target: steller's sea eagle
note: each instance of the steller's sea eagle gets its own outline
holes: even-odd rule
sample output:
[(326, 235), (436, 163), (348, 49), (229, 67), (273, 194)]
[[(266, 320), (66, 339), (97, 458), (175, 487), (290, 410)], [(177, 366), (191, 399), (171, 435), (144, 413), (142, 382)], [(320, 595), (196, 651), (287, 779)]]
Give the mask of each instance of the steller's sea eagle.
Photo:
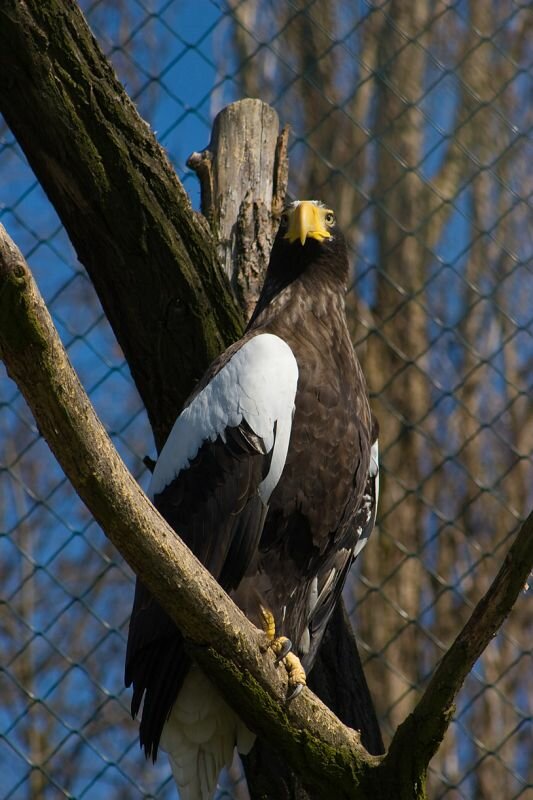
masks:
[[(287, 207), (274, 243), (262, 293), (244, 336), (213, 362), (181, 412), (156, 463), (149, 492), (158, 510), (252, 621), (270, 634), (274, 651), (286, 660), (293, 697), (304, 683), (352, 562), (368, 539), (375, 521), (378, 486), (377, 427), (370, 412), (365, 381), (348, 333), (345, 314), (345, 292), (349, 274), (346, 245), (332, 211), (318, 201), (298, 201)], [(214, 792), (219, 771), (231, 763), (235, 744), (240, 752), (248, 752), (255, 739), (204, 674), (185, 653), (183, 636), (138, 579), (127, 641), (125, 685), (133, 684), (132, 715), (137, 715), (144, 697), (139, 743), (155, 761), (159, 744), (167, 751), (182, 800), (208, 800)]]

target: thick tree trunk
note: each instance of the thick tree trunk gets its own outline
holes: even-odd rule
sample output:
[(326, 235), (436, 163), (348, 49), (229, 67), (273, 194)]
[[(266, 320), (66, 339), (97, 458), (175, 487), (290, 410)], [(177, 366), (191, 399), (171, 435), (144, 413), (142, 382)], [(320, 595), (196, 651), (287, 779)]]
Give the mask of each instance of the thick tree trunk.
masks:
[(78, 6), (69, 0), (31, 1), (5, 0), (0, 9), (0, 108), (64, 225), (80, 259), (87, 270), (127, 360), (149, 416), (158, 446), (162, 445), (182, 403), (211, 360), (242, 332), (244, 320), (219, 264), (209, 229), (201, 215), (193, 213), (189, 200), (164, 151), (137, 112), (91, 34)]

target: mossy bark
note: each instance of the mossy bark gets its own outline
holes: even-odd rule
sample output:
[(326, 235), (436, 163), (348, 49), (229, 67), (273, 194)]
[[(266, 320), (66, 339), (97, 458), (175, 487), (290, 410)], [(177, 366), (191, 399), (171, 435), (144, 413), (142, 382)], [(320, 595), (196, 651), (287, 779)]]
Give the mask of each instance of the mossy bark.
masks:
[(81, 261), (88, 272), (123, 351), (148, 412), (158, 446), (162, 444), (185, 398), (210, 361), (243, 331), (244, 318), (218, 262), (213, 239), (202, 215), (193, 213), (190, 202), (167, 157), (146, 122), (142, 120), (95, 41), (76, 3), (65, 0), (6, 0), (0, 6), (0, 108), (63, 223)]

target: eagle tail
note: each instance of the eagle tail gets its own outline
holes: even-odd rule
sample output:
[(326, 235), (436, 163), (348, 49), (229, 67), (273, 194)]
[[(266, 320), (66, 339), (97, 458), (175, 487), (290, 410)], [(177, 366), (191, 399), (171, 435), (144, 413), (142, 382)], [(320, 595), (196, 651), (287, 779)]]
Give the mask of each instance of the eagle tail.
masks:
[(192, 666), (186, 677), (161, 736), (161, 747), (168, 755), (181, 800), (211, 800), (215, 791), (219, 774), (222, 769), (232, 764), (235, 745), (240, 753), (247, 754), (255, 742), (255, 735), (251, 733), (228, 705), (220, 693), (197, 666)]

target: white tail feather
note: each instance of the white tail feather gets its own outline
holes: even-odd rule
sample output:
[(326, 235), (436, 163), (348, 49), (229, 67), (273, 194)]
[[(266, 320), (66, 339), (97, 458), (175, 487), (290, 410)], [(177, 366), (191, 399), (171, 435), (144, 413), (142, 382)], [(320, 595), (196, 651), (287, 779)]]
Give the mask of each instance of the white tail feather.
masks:
[(210, 800), (215, 791), (219, 774), (222, 768), (231, 766), (235, 745), (243, 755), (249, 752), (255, 740), (255, 735), (251, 733), (227, 704), (222, 696), (198, 667), (193, 666), (186, 677), (170, 716), (163, 729), (160, 746), (167, 752), (181, 800)]

